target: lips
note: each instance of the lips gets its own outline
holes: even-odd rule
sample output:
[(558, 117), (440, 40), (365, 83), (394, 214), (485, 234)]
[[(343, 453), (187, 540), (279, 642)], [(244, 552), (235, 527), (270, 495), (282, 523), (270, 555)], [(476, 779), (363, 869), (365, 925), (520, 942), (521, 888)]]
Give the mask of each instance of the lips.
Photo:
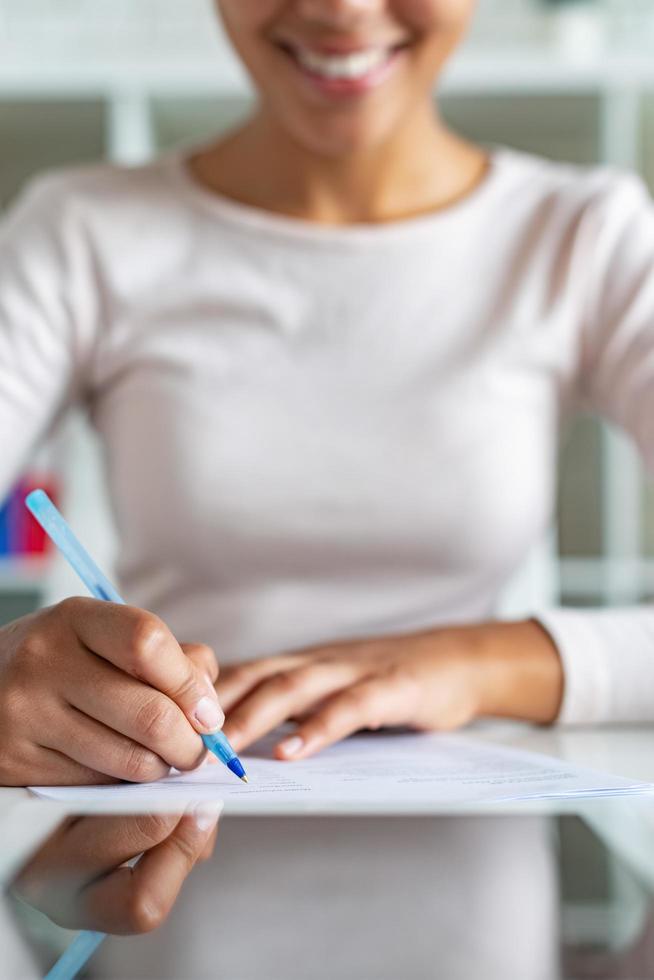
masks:
[(298, 48), (293, 53), (299, 64), (307, 70), (326, 79), (341, 80), (354, 80), (361, 79), (377, 70), (390, 60), (393, 50), (388, 48), (372, 48), (344, 55), (324, 54), (313, 51), (309, 49)]
[(336, 51), (320, 50), (299, 44), (282, 42), (277, 45), (295, 64), (305, 77), (324, 93), (331, 95), (342, 96), (362, 94), (379, 85), (388, 77), (406, 43), (380, 46), (360, 47), (354, 50)]

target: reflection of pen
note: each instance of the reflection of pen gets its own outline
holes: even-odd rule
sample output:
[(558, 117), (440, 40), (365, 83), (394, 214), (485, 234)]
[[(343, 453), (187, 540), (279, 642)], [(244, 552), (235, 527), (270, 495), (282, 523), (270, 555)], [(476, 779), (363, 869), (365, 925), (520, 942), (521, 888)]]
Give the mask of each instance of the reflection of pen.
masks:
[[(29, 494), (25, 501), (28, 508), (95, 598), (121, 604), (126, 603), (93, 561), (76, 537), (63, 517), (44, 491), (39, 489)], [(229, 770), (245, 782), (248, 781), (244, 768), (225, 735), (221, 731), (214, 734), (201, 736), (205, 746), (225, 764)]]
[(79, 933), (46, 976), (44, 980), (71, 980), (76, 977), (99, 947), (106, 937), (105, 933), (88, 931)]

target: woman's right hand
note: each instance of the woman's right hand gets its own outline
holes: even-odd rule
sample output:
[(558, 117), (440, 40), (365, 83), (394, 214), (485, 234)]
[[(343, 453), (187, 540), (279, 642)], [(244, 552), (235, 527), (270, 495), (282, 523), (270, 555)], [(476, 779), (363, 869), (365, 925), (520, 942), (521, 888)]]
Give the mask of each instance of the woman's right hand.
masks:
[[(13, 883), (12, 891), (18, 898), (48, 915), (54, 922), (68, 929), (89, 929), (121, 935), (146, 933), (161, 926), (172, 908), (184, 882), (196, 863), (209, 858), (214, 849), (221, 804), (204, 803), (182, 816), (172, 814), (74, 818), (65, 822), (39, 850)], [(140, 855), (140, 860), (133, 868), (125, 864)]]
[(225, 721), (213, 686), (219, 672), (214, 653), (206, 645), (180, 644), (159, 617), (140, 609), (87, 598), (72, 598), (0, 628), (0, 786), (110, 783), (119, 780), (147, 783), (167, 774), (171, 766), (184, 771), (198, 767), (206, 754), (200, 735), (217, 731)]

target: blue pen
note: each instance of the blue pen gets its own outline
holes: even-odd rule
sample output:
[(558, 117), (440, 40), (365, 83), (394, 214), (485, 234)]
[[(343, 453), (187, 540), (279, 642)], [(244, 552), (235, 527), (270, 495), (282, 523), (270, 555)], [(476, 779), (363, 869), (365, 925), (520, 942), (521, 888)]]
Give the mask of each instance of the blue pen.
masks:
[[(95, 598), (125, 605), (123, 599), (93, 561), (76, 537), (61, 514), (43, 490), (35, 490), (27, 496), (25, 504)], [(46, 976), (45, 980), (73, 980), (106, 938), (105, 933), (82, 931), (74, 940)], [(201, 736), (206, 747), (214, 754), (238, 777), (247, 782), (245, 770), (226, 737), (221, 733)]]
[[(95, 598), (121, 604), (126, 604), (114, 587), (100, 570), (78, 540), (65, 520), (43, 489), (38, 489), (28, 495), (25, 504)], [(206, 748), (216, 756), (237, 776), (247, 784), (248, 780), (244, 768), (225, 735), (221, 732), (201, 736)]]

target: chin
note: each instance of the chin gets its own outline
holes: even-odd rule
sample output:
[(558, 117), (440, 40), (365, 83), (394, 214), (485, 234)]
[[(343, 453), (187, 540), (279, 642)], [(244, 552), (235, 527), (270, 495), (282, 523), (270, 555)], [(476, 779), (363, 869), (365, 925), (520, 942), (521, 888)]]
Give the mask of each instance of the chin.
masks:
[(337, 159), (372, 151), (392, 139), (393, 133), (397, 131), (397, 124), (387, 119), (354, 118), (329, 120), (321, 117), (297, 123), (289, 127), (295, 142), (311, 153), (326, 158)]

